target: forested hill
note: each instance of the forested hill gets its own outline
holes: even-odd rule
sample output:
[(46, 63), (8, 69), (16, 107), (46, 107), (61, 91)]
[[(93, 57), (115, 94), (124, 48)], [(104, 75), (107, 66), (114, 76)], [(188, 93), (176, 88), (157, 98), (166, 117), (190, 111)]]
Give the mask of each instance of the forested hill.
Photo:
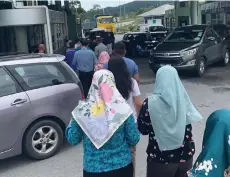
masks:
[(139, 10), (144, 9), (151, 7), (153, 8), (156, 7), (166, 4), (173, 4), (173, 2), (171, 1), (133, 1), (120, 6), (114, 7), (108, 7), (104, 9), (105, 14), (116, 16), (119, 16), (120, 14), (120, 10), (122, 15), (125, 13), (127, 14), (128, 13), (135, 12)]

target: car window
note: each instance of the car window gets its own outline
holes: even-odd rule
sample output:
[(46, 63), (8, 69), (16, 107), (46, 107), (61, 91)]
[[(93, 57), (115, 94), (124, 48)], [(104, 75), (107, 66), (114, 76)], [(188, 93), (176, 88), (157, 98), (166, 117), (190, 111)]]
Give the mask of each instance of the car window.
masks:
[(163, 26), (150, 26), (149, 28), (149, 32), (163, 31), (167, 31), (166, 30)]
[(202, 39), (204, 32), (204, 30), (194, 30), (190, 29), (192, 30), (176, 30), (171, 33), (166, 40), (168, 42), (182, 42), (180, 41), (185, 42), (198, 42)]
[(0, 97), (1, 97), (17, 93), (17, 85), (7, 73), (3, 68), (0, 68)]
[(217, 25), (213, 27), (215, 31), (216, 31), (219, 36), (224, 37), (228, 34), (228, 28), (224, 25)]
[(212, 37), (217, 38), (218, 37), (216, 32), (211, 29), (207, 30), (205, 37), (206, 40), (207, 38)]
[(205, 37), (207, 38), (210, 37), (214, 37), (214, 34), (212, 30), (210, 28), (206, 33)]
[(35, 64), (31, 65), (26, 65), (16, 66), (15, 69), (16, 73), (19, 75), (29, 88), (36, 88), (54, 85), (62, 84), (66, 82), (66, 80), (64, 76), (61, 72), (55, 65), (51, 64)]

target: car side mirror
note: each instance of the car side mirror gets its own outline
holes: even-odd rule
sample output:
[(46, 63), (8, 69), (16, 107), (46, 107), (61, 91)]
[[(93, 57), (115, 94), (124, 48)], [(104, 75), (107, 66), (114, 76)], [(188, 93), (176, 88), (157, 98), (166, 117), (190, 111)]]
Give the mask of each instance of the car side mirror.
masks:
[(208, 37), (207, 40), (210, 41), (214, 41), (215, 39), (215, 37)]

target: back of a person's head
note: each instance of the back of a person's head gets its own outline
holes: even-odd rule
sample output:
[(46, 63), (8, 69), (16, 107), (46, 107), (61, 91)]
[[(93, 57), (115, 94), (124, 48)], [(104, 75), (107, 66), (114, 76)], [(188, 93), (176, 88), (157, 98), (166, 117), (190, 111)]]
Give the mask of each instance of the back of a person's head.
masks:
[(45, 50), (45, 45), (41, 43), (38, 45), (38, 49), (41, 50)]
[(76, 38), (75, 43), (79, 43), (80, 41), (80, 39), (78, 38)]
[(96, 36), (92, 36), (91, 39), (93, 41), (97, 40), (96, 39)]
[(108, 65), (108, 70), (110, 70), (113, 74), (115, 78), (116, 86), (118, 90), (121, 94), (126, 100), (128, 99), (132, 90), (132, 79), (129, 72), (126, 64), (123, 58), (118, 56), (114, 56), (109, 60)]
[(71, 41), (69, 44), (70, 49), (71, 48), (75, 48), (75, 43)]
[(125, 55), (126, 48), (125, 43), (124, 43), (121, 41), (120, 41), (114, 44), (114, 53), (120, 55)]
[(103, 42), (103, 38), (101, 36), (99, 39), (98, 37), (98, 42), (101, 43)]
[(84, 46), (88, 46), (89, 42), (88, 44), (88, 40), (84, 39), (81, 41), (81, 45)]

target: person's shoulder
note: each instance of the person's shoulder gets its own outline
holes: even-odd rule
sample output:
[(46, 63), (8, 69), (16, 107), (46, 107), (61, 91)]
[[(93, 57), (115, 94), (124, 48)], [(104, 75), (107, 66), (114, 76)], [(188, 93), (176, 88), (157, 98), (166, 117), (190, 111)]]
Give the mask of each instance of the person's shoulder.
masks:
[(94, 54), (94, 51), (90, 50), (92, 49), (87, 49), (87, 53)]
[(130, 63), (135, 64), (136, 65), (135, 61), (129, 58), (125, 57), (123, 57), (124, 61)]
[(131, 59), (126, 57), (123, 57), (124, 60), (130, 62), (135, 62)]

